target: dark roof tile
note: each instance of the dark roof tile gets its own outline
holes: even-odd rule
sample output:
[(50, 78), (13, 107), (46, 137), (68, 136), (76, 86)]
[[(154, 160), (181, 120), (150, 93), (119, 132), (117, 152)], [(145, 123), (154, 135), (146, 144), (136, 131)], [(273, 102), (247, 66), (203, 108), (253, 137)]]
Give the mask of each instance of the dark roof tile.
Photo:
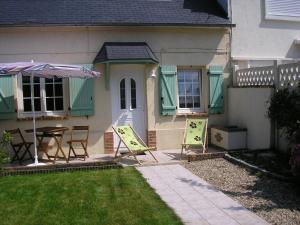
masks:
[(232, 22), (227, 18), (227, 14), (217, 2), (216, 0), (0, 0), (0, 26), (29, 26), (52, 25), (100, 25), (104, 26), (109, 25), (144, 25), (163, 26), (167, 25), (186, 26), (230, 26)]

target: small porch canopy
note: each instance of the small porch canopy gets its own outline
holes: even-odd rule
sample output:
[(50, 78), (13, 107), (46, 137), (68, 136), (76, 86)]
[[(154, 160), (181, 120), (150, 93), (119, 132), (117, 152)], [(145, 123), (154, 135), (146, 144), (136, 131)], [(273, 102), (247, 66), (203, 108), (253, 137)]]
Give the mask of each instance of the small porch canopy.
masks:
[(109, 68), (110, 64), (156, 64), (160, 62), (158, 60), (151, 49), (146, 42), (105, 42), (101, 48), (99, 52), (93, 62), (93, 64), (99, 64), (97, 63), (105, 64), (105, 73), (106, 89), (109, 89)]

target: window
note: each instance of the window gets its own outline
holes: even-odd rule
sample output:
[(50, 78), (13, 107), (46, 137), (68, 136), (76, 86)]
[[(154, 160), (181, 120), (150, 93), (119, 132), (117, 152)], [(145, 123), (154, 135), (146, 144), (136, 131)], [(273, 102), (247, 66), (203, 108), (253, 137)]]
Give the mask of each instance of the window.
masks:
[(178, 70), (177, 76), (178, 88), (178, 107), (179, 111), (184, 112), (193, 112), (193, 111), (197, 112), (201, 111), (201, 72), (199, 71), (185, 70)]
[[(64, 87), (63, 83), (64, 83), (62, 78), (42, 78), (34, 77), (33, 83), (34, 89), (34, 102), (35, 110), (38, 115), (51, 115), (60, 114), (64, 113)], [(31, 80), (29, 76), (24, 76), (19, 78), (21, 100), (20, 101), (19, 107), (24, 114), (30, 114), (32, 110), (31, 99)]]
[(265, 9), (266, 19), (282, 20), (295, 21), (300, 21), (300, 1), (298, 0), (265, 0)]

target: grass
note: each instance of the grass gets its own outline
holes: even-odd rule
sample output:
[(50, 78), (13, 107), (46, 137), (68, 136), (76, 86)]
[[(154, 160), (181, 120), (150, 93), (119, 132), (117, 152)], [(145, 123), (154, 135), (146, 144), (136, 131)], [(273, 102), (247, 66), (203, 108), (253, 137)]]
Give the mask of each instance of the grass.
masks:
[(75, 225), (84, 224), (91, 225), (98, 224), (113, 225), (122, 224), (139, 225), (148, 224), (171, 225), (182, 224), (180, 220), (154, 192), (141, 175), (133, 168), (128, 168), (124, 169), (115, 169), (98, 171), (80, 172), (62, 173), (5, 177), (0, 178), (0, 220), (2, 225), (49, 225), (63, 225), (70, 224)]

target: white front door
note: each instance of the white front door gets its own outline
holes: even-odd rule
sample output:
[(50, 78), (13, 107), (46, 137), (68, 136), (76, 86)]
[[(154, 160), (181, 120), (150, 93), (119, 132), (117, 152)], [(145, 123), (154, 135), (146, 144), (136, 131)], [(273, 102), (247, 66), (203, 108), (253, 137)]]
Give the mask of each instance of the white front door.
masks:
[[(140, 65), (113, 65), (111, 67), (110, 80), (110, 87), (112, 98), (112, 122), (114, 126), (127, 125), (125, 124), (131, 125), (140, 137), (146, 142), (145, 101), (146, 97), (145, 95), (144, 70), (144, 66)], [(119, 139), (115, 133), (114, 135), (114, 147), (116, 148), (119, 142)]]

